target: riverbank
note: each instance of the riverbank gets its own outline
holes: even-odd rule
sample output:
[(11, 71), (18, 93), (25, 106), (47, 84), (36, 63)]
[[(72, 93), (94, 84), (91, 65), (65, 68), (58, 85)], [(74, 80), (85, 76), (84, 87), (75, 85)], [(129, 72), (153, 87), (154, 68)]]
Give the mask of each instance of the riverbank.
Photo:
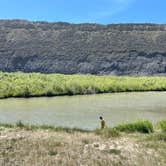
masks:
[(28, 97), (51, 96), (72, 95), (89, 94), (106, 93), (119, 92), (152, 91), (166, 91), (166, 77), (129, 77), (125, 76), (121, 77), (115, 76), (105, 76), (83, 75), (74, 75), (52, 74), (26, 73), (6, 73), (0, 72), (0, 98), (17, 97)]
[[(27, 166), (36, 165), (34, 166), (43, 165), (49, 165), (47, 166), (56, 165), (92, 165), (96, 166), (100, 165), (105, 166), (109, 165), (116, 166), (114, 165), (131, 166), (135, 165), (138, 166), (142, 165), (157, 166), (164, 166), (166, 162), (166, 132), (165, 134), (166, 121), (161, 121), (159, 127), (152, 131), (148, 133), (132, 130), (134, 125), (136, 130), (140, 126), (149, 127), (145, 124), (139, 125), (134, 123), (130, 124), (120, 125), (116, 127), (118, 130), (108, 128), (104, 130), (88, 131), (76, 129), (61, 128), (57, 128), (49, 126), (31, 126), (25, 125), (20, 122), (14, 125), (6, 124), (1, 124), (0, 131), (0, 165), (4, 166), (13, 165), (23, 165)], [(121, 131), (125, 131), (120, 133), (120, 126), (121, 126)]]

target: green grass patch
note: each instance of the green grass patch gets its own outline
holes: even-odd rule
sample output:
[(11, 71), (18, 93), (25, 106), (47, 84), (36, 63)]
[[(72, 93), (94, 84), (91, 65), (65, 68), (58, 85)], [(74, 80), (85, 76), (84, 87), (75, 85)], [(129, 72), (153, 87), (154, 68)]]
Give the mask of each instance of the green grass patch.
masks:
[(144, 91), (166, 91), (166, 77), (143, 77), (111, 76), (106, 76), (84, 75), (74, 75), (52, 74), (26, 73), (16, 72), (18, 73), (8, 73), (0, 72), (0, 98), (17, 97), (31, 97), (46, 96), (69, 95), (87, 94), (102, 93), (121, 92)]
[(104, 150), (103, 152), (116, 155), (120, 155), (121, 151), (117, 149), (110, 149), (108, 150)]
[(50, 150), (48, 154), (51, 156), (55, 156), (59, 153), (55, 150), (53, 151), (54, 150)]
[(0, 123), (0, 127), (9, 128), (14, 128), (14, 125), (12, 124), (4, 123)]
[(147, 133), (151, 133), (155, 130), (153, 130), (153, 126), (151, 122), (147, 121), (136, 121), (138, 122), (130, 123), (122, 124), (115, 127), (113, 128), (115, 129), (122, 132), (131, 132), (129, 133), (134, 132)]
[(91, 143), (90, 142), (90, 140), (86, 138), (84, 138), (83, 140), (82, 138), (82, 143), (87, 144)]
[(163, 120), (159, 122), (160, 127), (163, 132), (166, 132), (166, 120)]

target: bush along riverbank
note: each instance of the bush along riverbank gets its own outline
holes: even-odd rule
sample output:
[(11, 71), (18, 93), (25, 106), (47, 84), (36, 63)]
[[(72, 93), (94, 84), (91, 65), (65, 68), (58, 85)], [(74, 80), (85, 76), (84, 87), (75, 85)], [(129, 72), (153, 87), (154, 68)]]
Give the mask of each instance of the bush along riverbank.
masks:
[(29, 97), (46, 96), (69, 95), (87, 94), (102, 93), (121, 92), (144, 91), (166, 91), (166, 77), (131, 77), (105, 76), (83, 75), (74, 75), (52, 74), (26, 73), (6, 73), (0, 72), (0, 98), (15, 97)]
[(166, 134), (165, 129), (166, 119), (153, 126), (151, 122), (147, 121), (140, 121), (132, 123), (121, 124), (112, 128), (98, 129), (92, 131), (88, 131), (74, 128), (74, 129), (50, 126), (45, 125), (39, 126), (24, 124), (20, 121), (15, 124), (0, 124), (0, 165), (8, 166), (9, 165), (22, 165), (27, 166), (36, 165), (34, 166), (45, 165), (51, 166), (54, 165), (75, 165), (112, 166), (118, 165), (119, 166), (138, 166), (142, 165), (159, 166), (165, 166), (166, 160)]

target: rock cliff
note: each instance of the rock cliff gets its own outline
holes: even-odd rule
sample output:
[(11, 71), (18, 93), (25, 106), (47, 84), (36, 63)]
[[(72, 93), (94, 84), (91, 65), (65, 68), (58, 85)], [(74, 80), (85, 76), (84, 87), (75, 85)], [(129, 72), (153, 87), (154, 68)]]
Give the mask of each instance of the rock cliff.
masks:
[(60, 22), (55, 23), (41, 22), (31, 22), (23, 20), (0, 20), (0, 71), (4, 71), (11, 72), (16, 71), (31, 72), (54, 73), (59, 73), (72, 74), (79, 73), (83, 74), (116, 75), (166, 75), (166, 25), (152, 24), (112, 24), (108, 25), (92, 24), (72, 24)]

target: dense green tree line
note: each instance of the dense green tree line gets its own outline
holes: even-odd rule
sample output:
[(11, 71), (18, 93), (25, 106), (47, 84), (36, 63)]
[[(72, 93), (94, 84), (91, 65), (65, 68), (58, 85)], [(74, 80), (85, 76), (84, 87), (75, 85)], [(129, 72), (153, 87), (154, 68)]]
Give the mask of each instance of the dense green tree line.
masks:
[(166, 90), (166, 77), (133, 77), (121, 76), (123, 77), (117, 76), (105, 76), (83, 75), (73, 75), (51, 74), (27, 73), (6, 73), (0, 72), (0, 98), (11, 97), (19, 97), (42, 96), (66, 95), (87, 94), (100, 93), (119, 92), (142, 91), (162, 91)]

